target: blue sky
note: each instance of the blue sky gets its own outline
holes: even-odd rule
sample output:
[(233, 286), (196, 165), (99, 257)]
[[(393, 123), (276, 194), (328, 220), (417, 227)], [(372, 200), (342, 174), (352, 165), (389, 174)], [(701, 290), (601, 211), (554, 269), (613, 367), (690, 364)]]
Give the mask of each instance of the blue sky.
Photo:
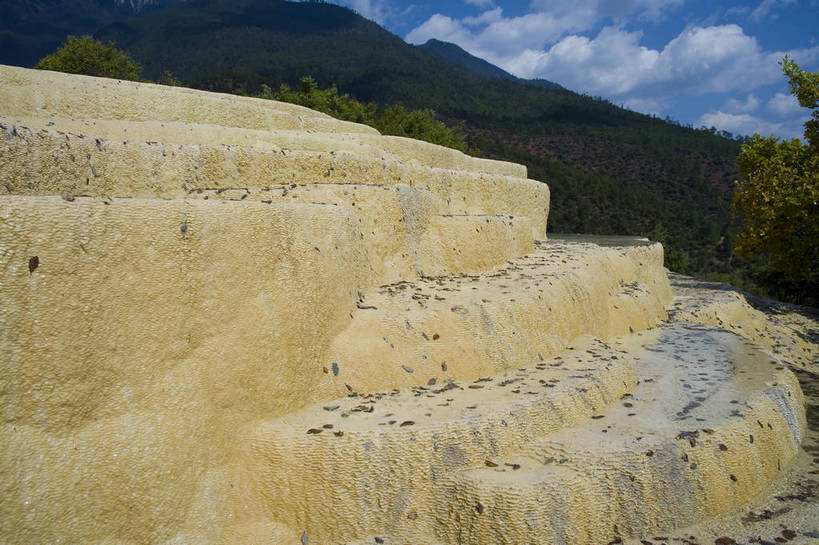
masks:
[(819, 71), (819, 0), (765, 0), (717, 2), (701, 0), (456, 0), (443, 3), (407, 0), (334, 0), (377, 22), (410, 43), (422, 43), (431, 38), (452, 42), (522, 78), (545, 78), (578, 92), (602, 97), (635, 110), (671, 118), (696, 127), (705, 126), (747, 135), (757, 132), (788, 138), (800, 137), (809, 111), (798, 106), (777, 63), (788, 52), (804, 70)]

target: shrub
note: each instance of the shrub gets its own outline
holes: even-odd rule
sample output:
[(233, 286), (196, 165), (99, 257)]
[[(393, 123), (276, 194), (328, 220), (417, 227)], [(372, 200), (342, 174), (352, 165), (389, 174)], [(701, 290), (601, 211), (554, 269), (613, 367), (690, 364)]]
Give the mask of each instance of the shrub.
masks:
[(141, 66), (126, 53), (117, 49), (112, 42), (105, 44), (88, 36), (79, 37), (68, 36), (67, 40), (56, 52), (49, 55), (40, 60), (35, 67), (39, 69), (128, 80), (140, 80)]

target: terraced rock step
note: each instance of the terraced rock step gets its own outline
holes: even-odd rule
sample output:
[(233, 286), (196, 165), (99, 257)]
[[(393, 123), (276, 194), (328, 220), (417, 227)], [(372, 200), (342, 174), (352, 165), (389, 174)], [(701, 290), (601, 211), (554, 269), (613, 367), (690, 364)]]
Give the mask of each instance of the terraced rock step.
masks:
[[(200, 127), (192, 135), (217, 133), (205, 142), (178, 143), (162, 139), (169, 128), (158, 126), (148, 135), (127, 121), (89, 122), (90, 126), (69, 120), (41, 118), (21, 121), (0, 116), (0, 127), (6, 136), (0, 139), (0, 190), (14, 194), (37, 195), (81, 195), (107, 197), (228, 198), (221, 193), (253, 199), (273, 199), (283, 191), (288, 200), (295, 196), (291, 189), (315, 184), (405, 186), (428, 192), (438, 200), (443, 214), (512, 214), (530, 218), (535, 236), (543, 238), (548, 214), (549, 189), (545, 184), (519, 177), (488, 172), (451, 170), (404, 160), (378, 146), (386, 137), (376, 136), (373, 144), (340, 145), (338, 135), (326, 135), (331, 144), (311, 142), (318, 137), (313, 133), (273, 132), (209, 126)], [(123, 139), (112, 139), (112, 135), (98, 129), (114, 123), (124, 127)], [(218, 143), (221, 138), (246, 144), (226, 145)], [(70, 130), (61, 130), (65, 124)]]
[(520, 471), (512, 472), (489, 468), (474, 469), (459, 476), (442, 530), (458, 526), (457, 543), (591, 544), (612, 542), (619, 538), (651, 536), (697, 522), (736, 508), (767, 487), (797, 452), (806, 426), (801, 391), (794, 376), (758, 348), (730, 332), (707, 326), (672, 324), (640, 337), (638, 346), (633, 337), (613, 346), (626, 347), (628, 355), (638, 361), (640, 384), (618, 404), (584, 424), (533, 440), (518, 456), (502, 462), (520, 465)]
[(672, 323), (643, 334), (631, 335), (610, 344), (591, 339), (570, 348), (562, 356), (530, 362), (528, 367), (467, 382), (429, 380), (426, 386), (375, 393), (352, 393), (346, 398), (311, 407), (258, 427), (252, 440), (254, 486), (271, 518), (322, 542), (337, 543), (370, 535), (387, 536), (385, 543), (437, 542), (452, 544), (592, 545), (664, 532), (714, 516), (737, 507), (765, 488), (797, 452), (806, 425), (801, 393), (794, 376), (747, 341), (719, 328)]
[[(339, 140), (352, 140), (364, 146), (375, 146), (404, 160), (441, 168), (491, 173), (526, 178), (525, 166), (505, 162), (471, 157), (458, 151), (409, 138), (381, 136), (376, 130), (365, 125), (339, 120), (301, 106), (256, 98), (244, 97), (160, 85), (39, 71), (0, 65), (0, 114), (22, 118), (36, 118), (51, 117), (56, 124), (62, 119), (95, 121), (101, 120), (98, 137), (116, 137), (123, 126), (103, 122), (107, 120), (143, 123), (161, 122), (186, 123), (265, 131), (305, 131), (319, 133), (307, 138), (312, 144), (311, 149), (326, 151), (338, 149)], [(174, 136), (170, 142), (178, 140), (197, 144), (206, 143), (209, 134), (226, 132), (217, 128), (196, 130), (194, 135), (178, 129), (167, 131), (161, 125), (147, 130), (160, 134), (171, 132)], [(230, 138), (216, 137), (224, 143), (230, 143)]]
[(365, 291), (351, 320), (332, 342), (324, 365), (328, 370), (335, 362), (340, 371), (337, 376), (327, 373), (326, 378), (343, 395), (345, 384), (357, 391), (371, 391), (426, 383), (427, 378), (469, 380), (525, 366), (539, 357), (557, 356), (576, 337), (587, 334), (606, 338), (644, 329), (663, 320), (669, 293), (662, 267), (661, 246), (653, 244), (605, 248), (590, 244), (538, 241), (533, 253), (481, 274), (452, 275), (384, 285)]
[(339, 543), (345, 538), (383, 531), (393, 538), (432, 531), (451, 490), (453, 473), (461, 469), (484, 464), (516, 471), (519, 467), (504, 463), (505, 457), (526, 446), (532, 438), (590, 419), (636, 386), (635, 365), (618, 351), (598, 340), (586, 339), (564, 355), (549, 359), (537, 358), (526, 367), (466, 382), (430, 378), (421, 386), (375, 393), (352, 393), (347, 397), (305, 409), (257, 427), (252, 440), (253, 461), (248, 462), (256, 488), (269, 514), (325, 543)]

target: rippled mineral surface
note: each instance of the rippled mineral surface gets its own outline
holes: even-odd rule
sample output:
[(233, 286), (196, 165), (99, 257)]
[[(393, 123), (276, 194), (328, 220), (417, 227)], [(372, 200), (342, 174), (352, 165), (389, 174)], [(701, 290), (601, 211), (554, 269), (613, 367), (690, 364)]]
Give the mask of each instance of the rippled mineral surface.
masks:
[(0, 66), (0, 412), (0, 536), (3, 543), (402, 544), (657, 544), (804, 543), (817, 542), (817, 320), (808, 309), (755, 300), (727, 287), (666, 273), (661, 245), (640, 238), (546, 234), (550, 197), (548, 185), (528, 179), (525, 166), (477, 158), (420, 141), (394, 137), (294, 105), (186, 89)]

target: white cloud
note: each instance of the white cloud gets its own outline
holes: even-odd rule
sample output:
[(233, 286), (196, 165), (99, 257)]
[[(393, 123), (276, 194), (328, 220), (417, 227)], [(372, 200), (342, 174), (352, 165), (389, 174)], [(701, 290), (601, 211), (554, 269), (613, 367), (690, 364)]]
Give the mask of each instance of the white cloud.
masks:
[(748, 136), (757, 133), (763, 136), (774, 135), (788, 139), (801, 137), (803, 133), (803, 125), (804, 119), (794, 119), (778, 122), (772, 122), (763, 118), (745, 113), (741, 114), (733, 114), (719, 111), (709, 112), (701, 116), (697, 122), (697, 126), (713, 127), (731, 132), (737, 135), (744, 135)]
[(537, 52), (529, 51), (516, 58), (504, 63), (504, 68), (524, 77), (541, 77), (559, 82), (567, 87), (596, 94), (621, 95), (631, 90), (656, 69), (659, 53), (638, 45), (642, 34), (638, 32), (627, 32), (611, 27), (606, 27), (593, 39), (577, 35), (566, 36), (547, 51)]
[[(640, 44), (642, 33), (625, 31), (617, 27), (604, 27), (594, 39), (579, 35), (566, 36), (546, 50), (530, 48), (512, 56), (497, 58), (498, 65), (520, 77), (540, 77), (557, 82), (571, 89), (597, 95), (616, 96), (627, 95), (660, 97), (679, 94), (698, 95), (713, 93), (742, 92), (781, 81), (783, 77), (777, 63), (786, 52), (764, 52), (755, 38), (745, 34), (737, 24), (689, 28), (673, 39), (661, 50), (650, 49)], [(808, 63), (819, 55), (818, 47), (792, 52), (794, 57)]]
[[(554, 42), (566, 33), (587, 30), (592, 23), (593, 17), (584, 12), (575, 12), (563, 17), (557, 17), (544, 13), (532, 13), (515, 17), (501, 17), (501, 12), (494, 11), (487, 15), (484, 21), (477, 21), (478, 18), (467, 18), (466, 23), (441, 14), (435, 14), (405, 37), (409, 43), (423, 43), (432, 38), (455, 43), (471, 53), (496, 63), (502, 59), (512, 57), (527, 49), (543, 49), (546, 44)], [(467, 28), (476, 24), (482, 28)]]
[(633, 97), (627, 99), (623, 102), (623, 106), (634, 111), (652, 115), (660, 116), (664, 110), (668, 107), (670, 100), (666, 98), (661, 98)]
[(382, 24), (392, 15), (393, 10), (389, 3), (389, 0), (345, 0), (342, 2), (356, 11), (361, 15), (366, 18)]
[(493, 5), (493, 0), (464, 0), (466, 4), (467, 4), (483, 8)]
[(804, 115), (808, 110), (802, 108), (794, 96), (790, 94), (778, 93), (770, 99), (766, 108), (780, 118), (799, 116), (800, 114)]
[(683, 5), (684, 0), (532, 0), (531, 5), (532, 10), (558, 15), (565, 15), (576, 10), (591, 11), (596, 14), (596, 21), (610, 18), (616, 21), (633, 16), (655, 20), (660, 19), (669, 9)]
[(763, 0), (758, 7), (752, 11), (749, 17), (752, 21), (759, 22), (766, 18), (778, 18), (778, 13), (770, 13), (778, 8), (783, 8), (791, 5), (795, 5), (798, 1), (794, 0)]
[(750, 135), (754, 133), (759, 133), (765, 135), (775, 132), (771, 127), (766, 127), (766, 124), (746, 113), (740, 114), (735, 114), (719, 111), (714, 111), (702, 115), (697, 122), (697, 126), (714, 127), (721, 130), (725, 130), (736, 134), (745, 135)]
[(728, 113), (747, 113), (752, 112), (758, 109), (760, 102), (753, 94), (749, 94), (744, 102), (735, 98), (732, 98), (727, 101), (723, 107)]
[(744, 16), (750, 12), (750, 8), (746, 6), (740, 7), (731, 7), (725, 11), (725, 17), (740, 16)]
[(478, 16), (472, 17), (466, 17), (462, 19), (463, 24), (470, 26), (478, 26), (486, 24), (490, 24), (501, 21), (503, 19), (502, 8), (498, 7), (484, 12)]

